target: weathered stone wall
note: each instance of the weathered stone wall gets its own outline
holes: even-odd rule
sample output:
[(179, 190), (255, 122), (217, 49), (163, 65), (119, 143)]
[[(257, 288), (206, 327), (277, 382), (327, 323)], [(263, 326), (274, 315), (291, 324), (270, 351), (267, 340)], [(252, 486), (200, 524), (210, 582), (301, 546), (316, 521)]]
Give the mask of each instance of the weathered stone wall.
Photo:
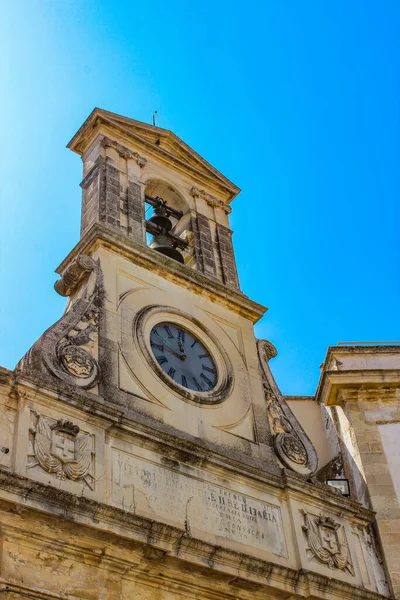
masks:
[[(2, 579), (9, 588), (29, 592), (98, 599), (128, 598), (134, 593), (145, 599), (183, 597), (238, 598), (272, 598), (290, 593), (293, 599), (309, 597), (340, 600), (351, 593), (353, 598), (376, 600), (388, 592), (374, 548), (368, 541), (371, 513), (336, 493), (293, 476), (273, 473), (222, 455), (192, 441), (179, 439), (130, 418), (130, 413), (93, 394), (53, 388), (49, 381), (42, 390), (24, 374), (2, 371), (1, 421), (8, 423), (9, 450), (0, 469), (0, 500), (2, 543), (0, 570)], [(324, 550), (325, 536), (334, 551)]]

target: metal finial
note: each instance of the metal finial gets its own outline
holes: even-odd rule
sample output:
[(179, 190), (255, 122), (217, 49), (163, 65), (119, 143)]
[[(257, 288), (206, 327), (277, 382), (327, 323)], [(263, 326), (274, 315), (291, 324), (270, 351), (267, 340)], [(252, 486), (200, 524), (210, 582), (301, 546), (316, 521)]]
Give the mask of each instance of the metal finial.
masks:
[(152, 117), (153, 122), (153, 126), (156, 126), (156, 116), (158, 111), (156, 111), (158, 110), (154, 111), (153, 118)]

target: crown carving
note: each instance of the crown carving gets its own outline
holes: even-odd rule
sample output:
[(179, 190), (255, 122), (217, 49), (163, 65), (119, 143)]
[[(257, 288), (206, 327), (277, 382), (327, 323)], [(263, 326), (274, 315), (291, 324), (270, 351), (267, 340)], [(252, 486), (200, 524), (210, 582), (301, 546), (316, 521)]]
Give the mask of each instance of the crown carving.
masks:
[(333, 518), (320, 515), (317, 521), (317, 522), (319, 526), (323, 526), (327, 528), (332, 529), (336, 531), (340, 526), (340, 524), (336, 522)]
[(80, 430), (79, 426), (75, 425), (70, 421), (63, 419), (59, 419), (55, 424), (51, 426), (51, 430), (52, 429), (61, 433), (64, 433), (72, 436), (75, 437), (77, 436)]

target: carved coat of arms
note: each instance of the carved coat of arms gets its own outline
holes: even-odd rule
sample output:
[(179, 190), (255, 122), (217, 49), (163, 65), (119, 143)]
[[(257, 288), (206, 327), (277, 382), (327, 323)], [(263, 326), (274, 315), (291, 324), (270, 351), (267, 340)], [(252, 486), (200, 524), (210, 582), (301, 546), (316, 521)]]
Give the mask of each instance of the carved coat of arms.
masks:
[(62, 480), (69, 479), (74, 481), (83, 480), (89, 488), (93, 489), (94, 478), (90, 473), (92, 461), (91, 435), (80, 433), (80, 428), (69, 420), (60, 419), (54, 423), (36, 413), (37, 420), (36, 427), (30, 430), (33, 436), (33, 448), (34, 452), (31, 456), (35, 459), (34, 463), (29, 465), (30, 468), (38, 465), (47, 472), (55, 474), (57, 478)]
[(322, 515), (316, 517), (312, 517), (304, 510), (302, 510), (304, 521), (303, 529), (308, 543), (308, 550), (310, 553), (310, 560), (315, 559), (319, 562), (326, 565), (331, 569), (338, 569), (349, 573), (354, 577), (354, 568), (351, 559), (350, 553), (343, 526), (330, 517), (326, 517)]

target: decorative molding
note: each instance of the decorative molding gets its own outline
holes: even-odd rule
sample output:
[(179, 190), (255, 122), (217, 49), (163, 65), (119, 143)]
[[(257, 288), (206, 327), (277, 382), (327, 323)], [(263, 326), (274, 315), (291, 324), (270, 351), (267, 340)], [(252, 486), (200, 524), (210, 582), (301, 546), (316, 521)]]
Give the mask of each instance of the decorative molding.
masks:
[(72, 302), (70, 307), (60, 320), (47, 330), (28, 352), (20, 362), (18, 367), (35, 373), (50, 374), (65, 383), (85, 389), (93, 388), (97, 383), (99, 376), (99, 366), (93, 354), (93, 350), (98, 338), (99, 317), (103, 299), (103, 279), (99, 262), (94, 262), (89, 256), (77, 258), (74, 264), (66, 271), (67, 277), (59, 287), (65, 292), (72, 291), (72, 287), (83, 280), (88, 273), (95, 272), (95, 279), (94, 284), (88, 279), (86, 286), (80, 293), (79, 298)]
[(204, 190), (201, 190), (195, 187), (192, 187), (191, 192), (192, 196), (196, 198), (196, 197), (200, 197), (204, 199), (208, 205), (215, 208), (216, 207), (221, 208), (226, 214), (230, 214), (232, 211), (231, 207), (221, 200), (216, 198)]
[(309, 546), (307, 549), (311, 559), (314, 558), (320, 563), (326, 565), (332, 570), (337, 569), (347, 572), (354, 577), (355, 573), (343, 525), (337, 522), (332, 518), (321, 514), (317, 517), (313, 517), (308, 514), (306, 510), (302, 509), (300, 511), (305, 519), (302, 528)]
[(280, 393), (269, 367), (269, 360), (277, 355), (276, 347), (267, 340), (257, 340), (258, 355), (269, 419), (274, 441), (275, 450), (280, 460), (286, 467), (303, 476), (310, 477), (318, 470), (318, 458), (314, 446)]
[(386, 383), (383, 380), (382, 383), (376, 387), (351, 387), (339, 389), (338, 388), (336, 404), (343, 406), (348, 402), (357, 402), (360, 400), (371, 402), (381, 401), (384, 402), (389, 402), (398, 401), (399, 397), (399, 390), (396, 386), (388, 387)]
[(27, 468), (39, 466), (46, 472), (56, 475), (57, 479), (77, 481), (82, 480), (92, 491), (94, 487), (94, 476), (90, 473), (92, 465), (91, 435), (80, 433), (80, 428), (68, 420), (60, 419), (55, 422), (42, 416), (36, 410), (33, 414), (36, 419), (36, 426), (29, 429), (33, 438), (32, 441), (33, 453), (28, 456), (34, 461)]
[(136, 152), (129, 149), (116, 141), (111, 139), (107, 137), (103, 137), (101, 141), (100, 146), (105, 148), (110, 147), (115, 149), (122, 158), (127, 159), (134, 159), (140, 167), (144, 167), (147, 163), (147, 159)]

